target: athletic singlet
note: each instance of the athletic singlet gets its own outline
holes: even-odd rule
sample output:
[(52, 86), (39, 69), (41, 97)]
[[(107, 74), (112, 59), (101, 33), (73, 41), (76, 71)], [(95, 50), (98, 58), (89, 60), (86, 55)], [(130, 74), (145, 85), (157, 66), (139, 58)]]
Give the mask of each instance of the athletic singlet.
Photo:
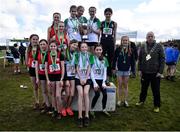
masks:
[(35, 58), (36, 58), (38, 50), (35, 54), (35, 57), (33, 57), (32, 52), (31, 50), (28, 54), (28, 67), (31, 68), (35, 68), (35, 64), (36, 64)]
[(56, 36), (56, 32), (52, 24), (50, 32), (50, 40), (55, 34)]
[(79, 30), (79, 24), (80, 24), (77, 18), (74, 18), (74, 19), (70, 17), (71, 18), (68, 18), (64, 21), (66, 30), (70, 40), (73, 40), (74, 39), (80, 42), (81, 40), (81, 36)]
[(115, 32), (115, 22), (114, 21), (110, 21), (110, 24), (108, 21), (107, 26), (105, 21), (102, 21), (101, 26), (101, 39), (114, 39), (115, 34), (114, 36)]
[[(62, 39), (61, 37), (59, 41), (58, 36), (56, 33), (56, 37), (55, 35), (56, 39), (56, 41), (58, 44), (59, 46), (62, 42), (63, 37)], [(66, 35), (67, 37), (67, 35), (64, 31), (64, 40), (63, 44), (66, 44), (67, 46), (68, 42)]]
[[(42, 53), (39, 51), (37, 55), (38, 67), (39, 67), (38, 70), (38, 74), (45, 75), (45, 58), (46, 58), (47, 54), (48, 53), (44, 54), (46, 53)], [(41, 61), (44, 60), (44, 62)], [(45, 57), (44, 55), (45, 55), (46, 55)], [(42, 63), (43, 63), (43, 64), (42, 65)]]
[(48, 51), (47, 59), (48, 65), (47, 66), (48, 70), (48, 74), (61, 74), (61, 67), (60, 60), (61, 62), (60, 58), (61, 54), (60, 56), (60, 52), (57, 52), (57, 55), (56, 62), (54, 65), (51, 59), (50, 51), (49, 53)]
[(74, 52), (72, 53), (66, 50), (66, 56), (68, 56), (65, 62), (67, 76), (70, 77), (74, 77), (75, 75), (75, 66), (74, 62), (75, 56), (76, 53)]
[(101, 80), (103, 80), (106, 73), (107, 67), (105, 63), (106, 63), (105, 60), (105, 59), (101, 61), (99, 59), (99, 57), (98, 59), (95, 55), (94, 58), (94, 63), (91, 68), (91, 72), (93, 72), (94, 77), (93, 75), (94, 79)]
[[(76, 78), (80, 79), (81, 78), (82, 79), (86, 78), (87, 77), (88, 80), (89, 78), (90, 80), (90, 75), (89, 73), (88, 78), (87, 76), (87, 70), (89, 65), (90, 67), (90, 62), (88, 53), (87, 53), (84, 55), (81, 54), (83, 53), (79, 53), (78, 61), (77, 65), (79, 68), (79, 76), (77, 72), (75, 78)], [(80, 75), (80, 78), (79, 77)]]

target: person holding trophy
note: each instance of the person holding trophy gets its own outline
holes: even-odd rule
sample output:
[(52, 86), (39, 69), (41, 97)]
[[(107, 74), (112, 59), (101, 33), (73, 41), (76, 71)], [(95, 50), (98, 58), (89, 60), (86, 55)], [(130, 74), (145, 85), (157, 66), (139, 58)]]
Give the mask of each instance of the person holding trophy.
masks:
[(87, 23), (88, 23), (88, 38), (87, 43), (89, 47), (90, 52), (93, 53), (94, 53), (94, 46), (98, 44), (100, 33), (100, 29), (101, 23), (99, 19), (98, 18), (97, 19), (95, 15), (96, 13), (96, 8), (94, 7), (90, 7), (89, 10), (90, 18)]
[(77, 9), (77, 18), (79, 21), (80, 25), (79, 26), (81, 37), (83, 41), (88, 40), (88, 34), (87, 36), (88, 32), (88, 26), (86, 17), (83, 16), (84, 11), (84, 7), (82, 6), (78, 6)]
[(78, 41), (79, 42), (81, 42), (81, 37), (79, 27), (80, 24), (76, 16), (77, 14), (77, 7), (74, 5), (73, 4), (70, 8), (70, 17), (66, 19), (65, 20), (64, 22), (65, 26), (65, 30), (67, 33), (69, 37), (70, 41), (74, 39)]

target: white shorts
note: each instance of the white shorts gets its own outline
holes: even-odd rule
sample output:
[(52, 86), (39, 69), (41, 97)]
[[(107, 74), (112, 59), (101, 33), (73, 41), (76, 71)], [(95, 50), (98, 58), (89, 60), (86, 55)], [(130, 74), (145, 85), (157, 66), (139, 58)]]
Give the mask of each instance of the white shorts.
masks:
[(14, 58), (14, 62), (15, 64), (19, 64), (20, 60), (19, 58)]

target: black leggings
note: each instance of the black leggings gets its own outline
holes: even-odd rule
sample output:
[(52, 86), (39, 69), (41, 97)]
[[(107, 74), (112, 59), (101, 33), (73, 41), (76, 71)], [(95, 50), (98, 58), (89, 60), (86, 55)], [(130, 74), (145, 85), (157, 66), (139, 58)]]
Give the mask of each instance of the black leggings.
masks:
[(102, 80), (96, 80), (96, 81), (100, 88), (100, 90), (96, 91), (95, 92), (95, 96), (94, 96), (92, 101), (91, 108), (93, 109), (100, 95), (100, 91), (101, 91), (103, 95), (102, 102), (102, 108), (105, 109), (106, 108), (107, 98), (107, 93), (106, 88), (102, 88)]
[(107, 40), (109, 39), (105, 40), (107, 39), (101, 39), (101, 43), (103, 50), (103, 55), (107, 58), (109, 65), (109, 67), (107, 67), (107, 75), (110, 77), (112, 77), (112, 63), (114, 55), (114, 51), (115, 47), (114, 40), (113, 39)]

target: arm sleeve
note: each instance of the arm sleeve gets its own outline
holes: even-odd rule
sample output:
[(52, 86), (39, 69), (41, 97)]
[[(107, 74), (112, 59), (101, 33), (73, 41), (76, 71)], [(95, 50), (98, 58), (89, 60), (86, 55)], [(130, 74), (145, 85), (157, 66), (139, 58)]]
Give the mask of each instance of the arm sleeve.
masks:
[(97, 19), (97, 27), (100, 28), (101, 27), (101, 23), (99, 19)]
[(93, 67), (92, 65), (91, 72), (91, 77), (93, 84), (97, 84), (96, 83), (94, 76)]
[(68, 22), (68, 18), (66, 19), (65, 19), (64, 23), (66, 28)]

